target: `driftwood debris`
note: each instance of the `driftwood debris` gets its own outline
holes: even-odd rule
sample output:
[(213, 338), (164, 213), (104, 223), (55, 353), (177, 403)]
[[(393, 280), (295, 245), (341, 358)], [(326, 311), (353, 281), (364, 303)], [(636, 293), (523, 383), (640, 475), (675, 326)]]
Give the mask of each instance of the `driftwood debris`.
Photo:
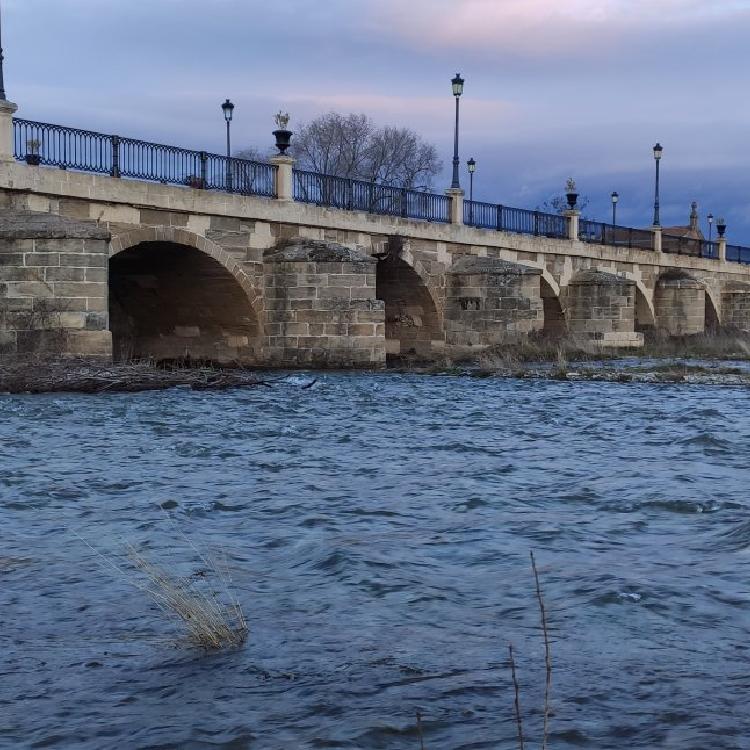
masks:
[(213, 367), (160, 367), (148, 362), (120, 364), (106, 364), (80, 360), (63, 360), (54, 362), (29, 362), (9, 364), (0, 364), (0, 393), (14, 393), (76, 392), (80, 393), (131, 392), (166, 389), (180, 386), (196, 390), (223, 389), (242, 387), (269, 386), (269, 382), (259, 379), (255, 373), (240, 369), (220, 369)]

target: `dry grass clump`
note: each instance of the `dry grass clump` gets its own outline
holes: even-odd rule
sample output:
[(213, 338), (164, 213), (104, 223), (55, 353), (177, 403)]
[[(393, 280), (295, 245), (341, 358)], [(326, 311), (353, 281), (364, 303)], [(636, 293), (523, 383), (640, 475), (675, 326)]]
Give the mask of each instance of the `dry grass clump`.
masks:
[(687, 357), (707, 359), (725, 359), (746, 360), (750, 359), (750, 333), (743, 331), (726, 329), (697, 335), (672, 337), (663, 334), (655, 333), (646, 336), (645, 346), (641, 349), (634, 352), (639, 356), (660, 358), (665, 357)]
[[(127, 545), (128, 557), (135, 570), (142, 575), (143, 580), (133, 579), (132, 583), (151, 598), (163, 613), (186, 628), (189, 641), (194, 645), (207, 650), (217, 650), (242, 646), (246, 640), (249, 630), (241, 605), (235, 598), (228, 604), (221, 602), (217, 594), (209, 588), (210, 581), (205, 581), (205, 575), (182, 577), (169, 574), (165, 570), (149, 561), (132, 546)], [(212, 571), (223, 581), (223, 577), (215, 566)]]
[(125, 543), (125, 555), (130, 565), (126, 567), (119, 564), (110, 556), (102, 553), (76, 532), (71, 532), (96, 554), (103, 566), (113, 571), (123, 580), (146, 594), (166, 617), (185, 629), (189, 644), (207, 650), (219, 650), (239, 647), (245, 643), (249, 634), (249, 628), (240, 603), (230, 592), (231, 578), (227, 571), (223, 571), (214, 560), (200, 551), (184, 534), (175, 529), (176, 533), (197, 556), (202, 566), (196, 573), (189, 575), (180, 575), (171, 572), (149, 560), (130, 542)]

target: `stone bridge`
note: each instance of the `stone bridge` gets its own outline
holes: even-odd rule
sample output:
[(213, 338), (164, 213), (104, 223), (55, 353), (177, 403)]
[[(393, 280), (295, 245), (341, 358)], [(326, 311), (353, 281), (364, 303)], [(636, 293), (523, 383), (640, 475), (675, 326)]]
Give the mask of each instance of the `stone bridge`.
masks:
[(566, 218), (572, 239), (558, 239), (467, 227), (460, 222), (462, 195), (452, 194), (454, 223), (443, 224), (327, 208), (291, 200), (291, 159), (277, 157), (276, 198), (263, 198), (23, 164), (0, 150), (0, 356), (67, 354), (110, 358), (203, 359), (266, 366), (381, 366), (388, 355), (432, 358), (463, 355), (534, 334), (579, 336), (603, 346), (639, 346), (649, 331), (660, 330), (671, 335), (696, 334), (722, 326), (750, 330), (750, 266), (726, 261), (723, 243), (717, 259), (672, 254), (654, 250), (596, 245), (579, 241), (575, 211)]

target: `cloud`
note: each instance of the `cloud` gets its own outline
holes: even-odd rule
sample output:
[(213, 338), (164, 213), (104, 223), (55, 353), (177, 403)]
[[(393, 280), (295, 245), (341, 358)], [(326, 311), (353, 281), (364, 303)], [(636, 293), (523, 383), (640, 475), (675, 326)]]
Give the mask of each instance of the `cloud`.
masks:
[(509, 52), (544, 58), (565, 51), (590, 54), (593, 49), (603, 49), (624, 44), (627, 37), (640, 33), (672, 34), (702, 25), (750, 18), (750, 0), (564, 0), (415, 0), (405, 3), (401, 0), (382, 0), (372, 7), (370, 22), (381, 32), (403, 38), (423, 49), (449, 48), (499, 53)]

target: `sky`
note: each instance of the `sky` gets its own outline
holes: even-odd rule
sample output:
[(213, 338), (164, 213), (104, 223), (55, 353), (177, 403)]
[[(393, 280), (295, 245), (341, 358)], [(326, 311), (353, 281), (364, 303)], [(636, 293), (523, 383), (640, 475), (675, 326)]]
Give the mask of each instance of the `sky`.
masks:
[(572, 176), (590, 202), (584, 214), (599, 221), (611, 221), (610, 192), (619, 192), (618, 224), (649, 226), (653, 216), (654, 182), (653, 144), (662, 143), (661, 225), (687, 224), (691, 201), (698, 201), (702, 223), (709, 212), (727, 219), (729, 241), (750, 245), (750, 97), (746, 96), (750, 56), (750, 0), (282, 0), (2, 0), (6, 96), (19, 105), (19, 117), (220, 152), (226, 138), (220, 103), (229, 96), (235, 104), (233, 146), (267, 149), (272, 145), (273, 115), (281, 109), (291, 113), (291, 129), (325, 111), (365, 112), (378, 124), (408, 126), (436, 145), (444, 159), (444, 172), (435, 182), (435, 188), (449, 187), (455, 110), (449, 81), (458, 70), (467, 81), (461, 103), (461, 185), (468, 189), (467, 158), (476, 158), (474, 198), (531, 209), (564, 192), (565, 179)]

